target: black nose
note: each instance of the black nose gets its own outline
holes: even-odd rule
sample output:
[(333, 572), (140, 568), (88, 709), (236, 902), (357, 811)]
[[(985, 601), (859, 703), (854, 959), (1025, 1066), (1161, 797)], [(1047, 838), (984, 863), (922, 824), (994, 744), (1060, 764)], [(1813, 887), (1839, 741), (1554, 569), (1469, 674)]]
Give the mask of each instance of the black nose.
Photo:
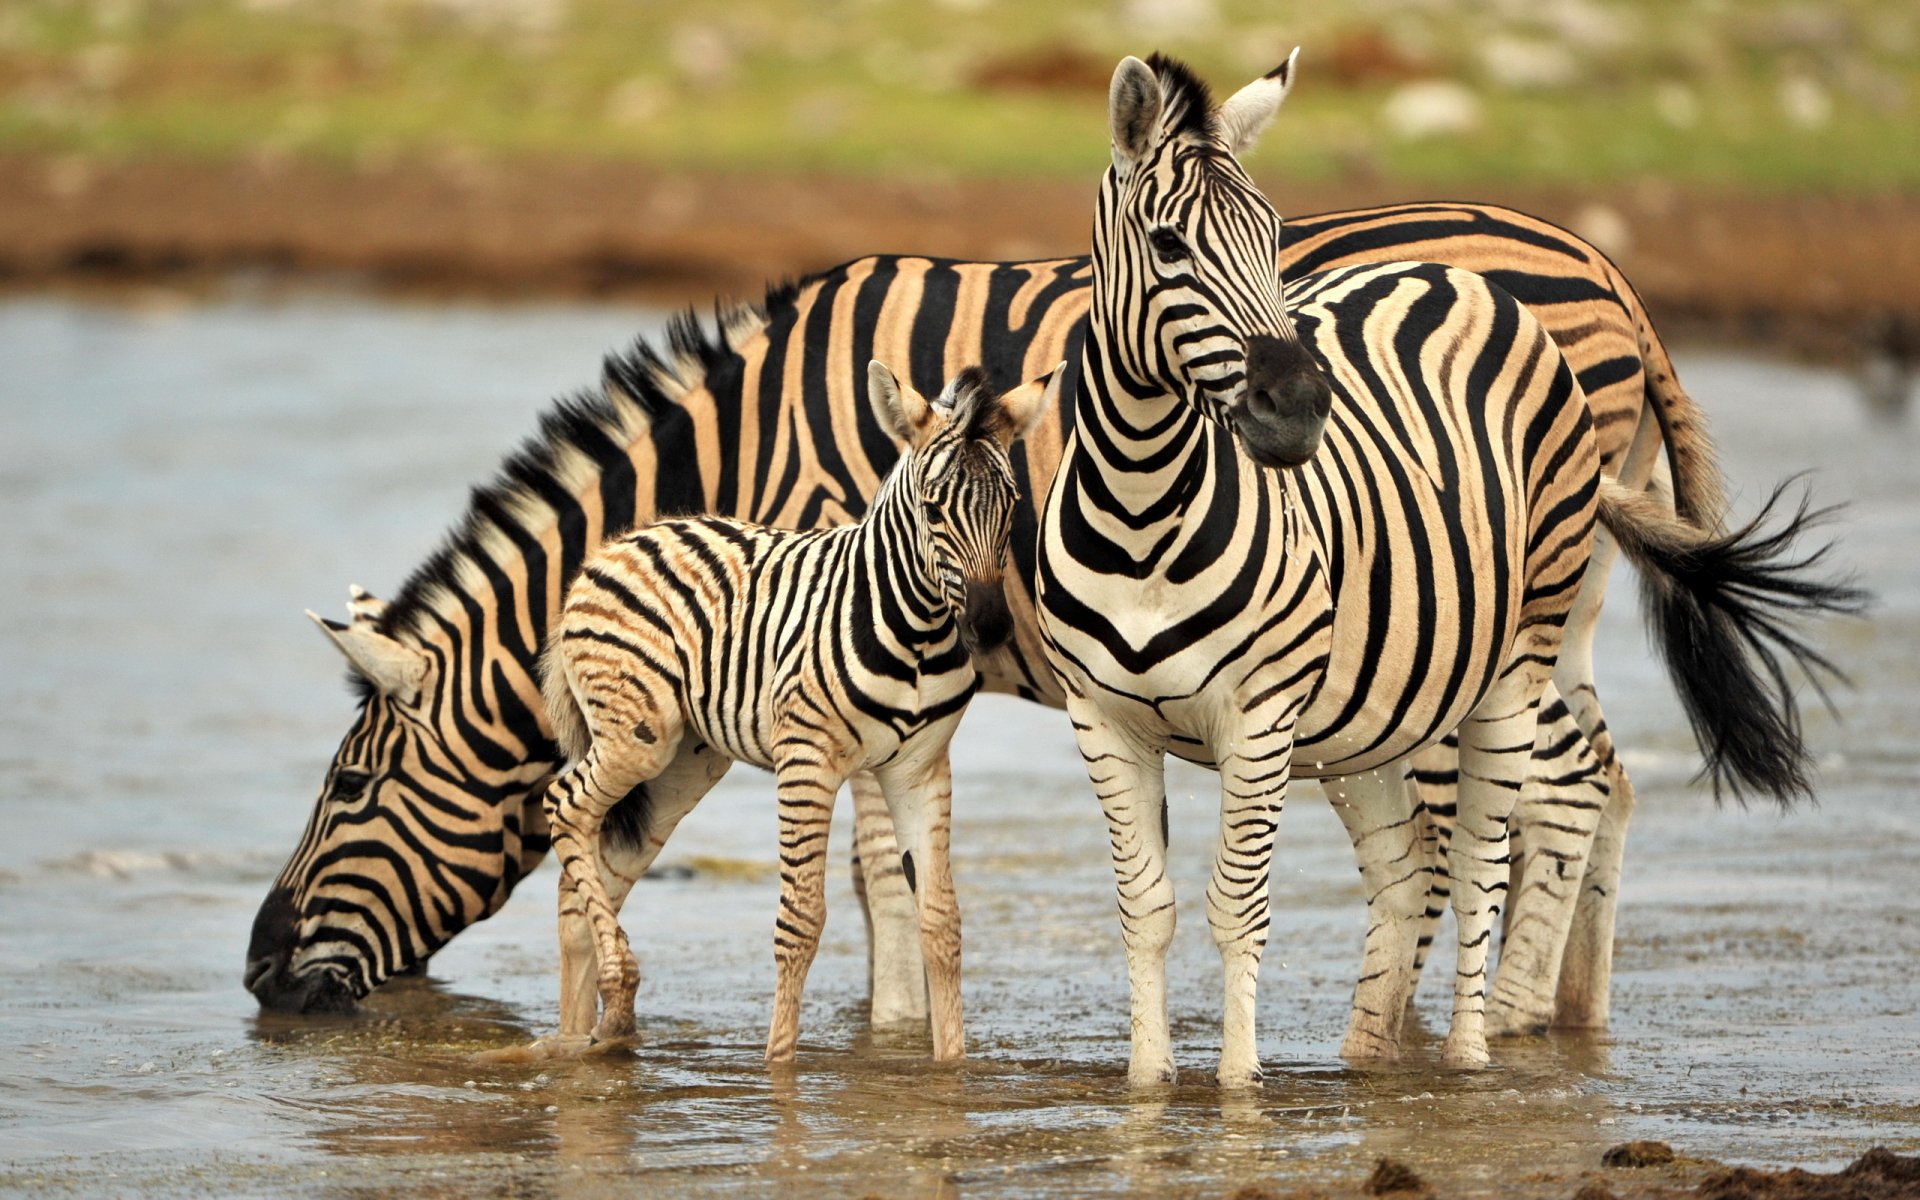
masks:
[(999, 581), (987, 582), (969, 580), (967, 584), (965, 606), (959, 622), (962, 642), (970, 653), (976, 655), (990, 652), (1006, 642), (1011, 633), (1013, 621)]
[(1322, 368), (1298, 342), (1258, 334), (1248, 340), (1246, 401), (1234, 412), (1234, 427), (1250, 456), (1263, 465), (1272, 467), (1297, 465), (1308, 460), (1317, 449), (1332, 402), (1332, 392)]
[(321, 974), (303, 978), (293, 975), (289, 969), (298, 934), (299, 911), (288, 891), (277, 888), (268, 894), (255, 918), (249, 942), (243, 982), (264, 1009), (296, 1013), (343, 1011), (352, 1008), (355, 999), (335, 974)]

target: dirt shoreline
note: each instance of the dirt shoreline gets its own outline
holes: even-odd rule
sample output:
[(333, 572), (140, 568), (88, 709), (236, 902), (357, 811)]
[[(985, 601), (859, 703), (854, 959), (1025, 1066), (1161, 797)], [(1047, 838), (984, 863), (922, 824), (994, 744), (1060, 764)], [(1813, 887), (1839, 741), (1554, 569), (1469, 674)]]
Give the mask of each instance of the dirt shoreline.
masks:
[[(1087, 245), (1093, 185), (1067, 180), (896, 179), (671, 173), (630, 162), (414, 160), (355, 168), (294, 161), (91, 160), (0, 156), (0, 287), (16, 290), (102, 285), (210, 288), (238, 273), (432, 295), (632, 298), (661, 303), (701, 303), (716, 295), (753, 295), (770, 279), (816, 270), (864, 253), (902, 251), (961, 258), (1014, 259), (1078, 253)], [(1307, 212), (1423, 198), (1474, 199), (1506, 204), (1565, 224), (1610, 252), (1634, 280), (1666, 334), (1782, 344), (1825, 356), (1848, 357), (1878, 340), (1920, 337), (1920, 196), (1722, 195), (1649, 183), (1624, 184), (1599, 193), (1513, 189), (1436, 197), (1430, 189), (1362, 182), (1296, 186), (1268, 173), (1260, 180), (1284, 211)]]

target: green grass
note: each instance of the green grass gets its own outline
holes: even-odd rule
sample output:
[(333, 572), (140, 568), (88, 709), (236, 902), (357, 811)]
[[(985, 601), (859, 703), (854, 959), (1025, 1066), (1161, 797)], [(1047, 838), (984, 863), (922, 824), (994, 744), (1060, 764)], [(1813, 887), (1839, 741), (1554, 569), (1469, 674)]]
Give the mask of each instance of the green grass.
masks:
[[(757, 0), (672, 6), (596, 0), (338, 0), (325, 6), (262, 0), (14, 0), (0, 10), (0, 151), (117, 156), (301, 156), (352, 163), (424, 154), (611, 157), (682, 168), (840, 172), (1087, 175), (1105, 161), (1103, 80), (1120, 53), (1161, 48), (1183, 55), (1227, 92), (1303, 44), (1301, 82), (1259, 160), (1263, 170), (1311, 180), (1353, 175), (1446, 186), (1493, 182), (1582, 186), (1642, 178), (1760, 190), (1858, 191), (1920, 187), (1920, 12), (1897, 0), (1543, 0), (1529, 7), (1363, 0), (1314, 8), (1239, 0), (1135, 0), (1120, 6), (1086, 0), (849, 0), (802, 4)], [(1398, 137), (1383, 114), (1407, 75), (1465, 84), (1482, 107), (1475, 129), (1427, 138)], [(981, 86), (982, 71), (1042, 51), (1073, 56), (1080, 86), (1023, 91)], [(1569, 76), (1526, 91), (1502, 85), (1486, 64), (1490, 38), (1544, 56)], [(1173, 33), (1144, 28), (1139, 13), (1157, 8)]]

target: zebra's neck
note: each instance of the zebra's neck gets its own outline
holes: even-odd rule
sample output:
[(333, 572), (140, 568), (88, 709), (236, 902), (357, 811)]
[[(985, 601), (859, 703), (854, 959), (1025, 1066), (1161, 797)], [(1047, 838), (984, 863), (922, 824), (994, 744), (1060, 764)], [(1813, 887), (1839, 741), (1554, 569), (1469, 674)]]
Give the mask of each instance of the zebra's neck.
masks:
[(1099, 300), (1101, 282), (1096, 272), (1094, 301), (1082, 354), (1079, 385), (1076, 389), (1074, 436), (1079, 452), (1069, 460), (1077, 485), (1090, 491), (1097, 507), (1150, 545), (1178, 535), (1183, 513), (1199, 499), (1226, 432), (1213, 427), (1189, 402), (1128, 369), (1116, 347), (1114, 317)]
[(848, 539), (862, 568), (855, 573), (860, 585), (852, 599), (851, 620), (871, 619), (875, 631), (890, 635), (889, 640), (920, 659), (957, 638), (957, 617), (942, 594), (933, 573), (926, 548), (927, 531), (919, 509), (917, 461), (910, 453), (885, 477), (867, 514), (856, 524), (828, 535)]

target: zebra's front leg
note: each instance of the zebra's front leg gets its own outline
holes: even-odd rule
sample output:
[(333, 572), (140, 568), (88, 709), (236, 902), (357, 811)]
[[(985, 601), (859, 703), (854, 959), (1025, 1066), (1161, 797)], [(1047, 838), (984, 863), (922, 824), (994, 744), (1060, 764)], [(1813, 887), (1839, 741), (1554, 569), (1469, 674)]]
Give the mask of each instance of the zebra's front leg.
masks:
[(1270, 924), (1270, 873), (1278, 820), (1284, 807), (1292, 754), (1293, 722), (1290, 717), (1217, 755), (1222, 791), (1220, 839), (1206, 896), (1209, 926), (1222, 958), (1224, 992), (1222, 1046), (1216, 1078), (1222, 1087), (1249, 1087), (1261, 1079), (1257, 1040), (1256, 1011), (1258, 973)]
[(828, 765), (827, 756), (816, 748), (788, 742), (785, 757), (776, 765), (779, 817), (779, 842), (781, 890), (775, 930), (776, 988), (766, 1054), (767, 1062), (791, 1062), (796, 1052), (805, 980), (816, 955), (825, 920), (826, 855), (833, 805), (845, 774)]
[(1457, 818), (1449, 849), (1452, 904), (1459, 936), (1452, 1023), (1442, 1056), (1449, 1066), (1479, 1068), (1490, 1062), (1485, 1039), (1486, 984), (1493, 927), (1509, 888), (1508, 827), (1527, 775), (1535, 739), (1538, 696), (1545, 684), (1523, 666), (1500, 680), (1461, 727), (1460, 782)]
[(1172, 1083), (1177, 1075), (1171, 1053), (1166, 994), (1166, 957), (1176, 926), (1174, 890), (1166, 868), (1167, 819), (1163, 750), (1139, 746), (1085, 698), (1069, 692), (1066, 705), (1075, 730), (1078, 746), (1107, 820), (1123, 938), (1126, 948), (1131, 999), (1131, 1052), (1128, 1082), (1137, 1087)]
[(905, 879), (917, 902), (921, 949), (920, 959), (924, 960), (934, 1061), (952, 1061), (964, 1056), (964, 1024), (961, 991), (961, 923), (950, 868), (951, 769), (944, 739), (938, 750), (918, 762), (890, 764), (880, 778), (901, 849), (900, 858)]
[(1538, 720), (1538, 733), (1529, 774), (1514, 815), (1514, 831), (1526, 849), (1517, 860), (1502, 939), (1500, 959), (1488, 1006), (1488, 1031), (1493, 1037), (1541, 1033), (1553, 1020), (1563, 958), (1576, 905), (1583, 886), (1596, 827), (1608, 802), (1609, 784), (1582, 729), (1550, 686)]
[(872, 774), (862, 771), (851, 776), (855, 848), (854, 877), (856, 897), (862, 902), (869, 938), (870, 1022), (874, 1026), (926, 1020), (928, 1013), (926, 974), (922, 959), (920, 926), (915, 897), (903, 870), (899, 844), (885, 794)]
[(1409, 761), (1407, 778), (1418, 829), (1431, 874), (1425, 908), (1419, 926), (1413, 970), (1414, 988), (1409, 990), (1409, 1002), (1423, 972), (1442, 917), (1450, 907), (1451, 883), (1446, 862), (1457, 812), (1459, 739), (1457, 729), (1435, 744), (1416, 752)]
[(1407, 788), (1405, 760), (1398, 760), (1371, 771), (1322, 781), (1328, 798), (1353, 844), (1367, 899), (1368, 924), (1360, 976), (1356, 984), (1348, 1029), (1340, 1052), (1351, 1060), (1389, 1060), (1398, 1057), (1401, 1025), (1416, 982), (1415, 961), (1429, 905), (1432, 852), (1426, 839), (1432, 835)]

